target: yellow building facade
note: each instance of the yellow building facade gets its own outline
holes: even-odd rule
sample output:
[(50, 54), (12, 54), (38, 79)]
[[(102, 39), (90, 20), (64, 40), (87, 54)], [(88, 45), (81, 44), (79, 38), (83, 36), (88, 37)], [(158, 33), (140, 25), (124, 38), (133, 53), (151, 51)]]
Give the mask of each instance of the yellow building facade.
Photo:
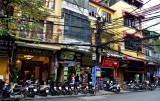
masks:
[[(116, 0), (118, 1), (109, 6), (113, 9), (117, 11), (114, 13), (112, 23), (114, 27), (110, 27), (116, 32), (114, 39), (114, 40), (118, 40), (123, 41), (125, 42), (119, 42), (114, 45), (115, 50), (119, 50), (120, 47), (121, 53), (123, 53), (123, 61), (125, 61), (124, 65), (122, 66), (126, 65), (130, 69), (126, 69), (125, 67), (120, 67), (119, 72), (120, 83), (123, 84), (124, 81), (137, 80), (143, 81), (145, 77), (144, 76), (146, 75), (144, 75), (146, 71), (145, 70), (147, 64), (145, 60), (146, 58), (142, 45), (144, 43), (141, 41), (137, 41), (142, 38), (143, 38), (141, 30), (142, 30), (141, 21), (144, 17), (139, 14), (139, 10), (140, 11), (138, 8), (142, 7), (143, 3), (141, 0)], [(128, 44), (128, 43), (132, 45), (130, 47)], [(123, 65), (119, 65), (121, 66)], [(126, 20), (127, 19), (129, 20)], [(130, 39), (127, 39), (128, 38)], [(135, 65), (136, 64), (138, 65)]]
[[(140, 15), (139, 14), (139, 10), (135, 7), (131, 5), (128, 4), (122, 0), (121, 0), (115, 4), (110, 7), (115, 10), (116, 10), (116, 11), (113, 16), (113, 20), (114, 19), (112, 24), (114, 25), (113, 30), (117, 32), (118, 33), (114, 35), (117, 35), (115, 36), (115, 40), (121, 38), (119, 39), (123, 39), (124, 35), (123, 36), (123, 32), (125, 32), (136, 35), (138, 37), (142, 37), (142, 32), (140, 31), (138, 31), (134, 28), (129, 26), (125, 26), (124, 24), (123, 13), (126, 12), (127, 12), (136, 16)], [(128, 55), (130, 55), (134, 57), (145, 59), (145, 55), (143, 53), (143, 49), (142, 52), (138, 52), (125, 49), (124, 47), (124, 43), (120, 43), (123, 54), (124, 53)], [(142, 30), (141, 25), (138, 25), (136, 26), (140, 28), (137, 29), (141, 30), (141, 28)], [(118, 47), (116, 44), (117, 47), (115, 47), (118, 51)], [(118, 20), (115, 20), (116, 19)]]
[[(12, 58), (12, 66), (18, 70), (16, 71), (22, 75), (20, 75), (18, 76), (24, 79), (28, 73), (33, 71), (33, 73), (29, 76), (34, 75), (34, 79), (40, 79), (44, 78), (44, 79), (48, 78), (51, 73), (50, 74), (50, 70), (53, 70), (54, 66), (53, 63), (55, 56), (56, 58), (55, 53), (58, 50), (60, 50), (61, 46), (59, 45), (35, 43), (26, 43), (29, 42), (34, 41), (36, 42), (40, 40), (41, 40), (41, 42), (61, 43), (62, 39), (62, 32), (63, 26), (59, 25), (60, 23), (61, 21), (62, 23), (61, 16), (62, 0), (46, 0), (45, 6), (47, 7), (50, 13), (50, 15), (45, 19), (41, 19), (44, 21), (43, 24), (43, 28), (39, 29), (42, 32), (38, 32), (34, 34), (34, 37), (31, 32), (24, 33), (19, 31), (11, 31), (9, 32), (16, 36), (14, 37), (17, 39), (24, 40), (22, 41), (17, 41), (16, 39), (14, 46), (14, 53), (11, 58)], [(5, 51), (1, 50), (0, 61), (0, 79), (3, 78), (7, 81), (5, 82), (9, 82), (10, 76), (9, 58), (7, 55), (7, 53), (5, 54), (2, 53)], [(51, 29), (50, 25), (49, 28), (50, 26), (49, 30), (52, 29), (51, 33), (46, 31), (49, 29), (47, 28), (50, 23), (53, 25)], [(13, 24), (10, 24), (9, 22), (9, 28), (15, 28), (17, 27)], [(16, 13), (18, 11), (15, 11), (14, 15), (20, 15)], [(15, 8), (14, 10), (17, 10), (19, 9)], [(47, 33), (51, 34), (47, 36)], [(23, 70), (23, 74), (22, 72)]]

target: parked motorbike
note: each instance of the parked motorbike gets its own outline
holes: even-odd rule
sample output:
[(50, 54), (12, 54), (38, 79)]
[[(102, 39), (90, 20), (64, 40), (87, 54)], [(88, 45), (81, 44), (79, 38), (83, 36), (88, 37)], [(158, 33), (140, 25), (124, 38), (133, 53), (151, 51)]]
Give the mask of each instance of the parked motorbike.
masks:
[(55, 81), (50, 80), (48, 81), (49, 83), (49, 87), (50, 85), (49, 89), (50, 95), (55, 96), (56, 95), (60, 95), (60, 92), (57, 90), (56, 83)]
[(136, 91), (140, 89), (140, 87), (137, 81), (130, 81), (127, 85), (128, 90), (132, 90)]
[(22, 85), (13, 84), (13, 87), (11, 84), (11, 90), (9, 90), (10, 92), (10, 98), (13, 99), (17, 99), (21, 100), (25, 98), (26, 97), (25, 94), (25, 89), (26, 88), (22, 87)]
[(109, 91), (116, 92), (114, 93), (119, 93), (121, 90), (121, 88), (119, 84), (117, 83), (115, 83), (112, 81), (109, 82), (108, 80), (106, 84), (104, 84), (104, 90)]
[(43, 85), (41, 86), (39, 82), (40, 81), (36, 81), (36, 84), (34, 84), (34, 90), (36, 94), (37, 95), (41, 96), (45, 96), (46, 97), (49, 93), (49, 89), (48, 85)]

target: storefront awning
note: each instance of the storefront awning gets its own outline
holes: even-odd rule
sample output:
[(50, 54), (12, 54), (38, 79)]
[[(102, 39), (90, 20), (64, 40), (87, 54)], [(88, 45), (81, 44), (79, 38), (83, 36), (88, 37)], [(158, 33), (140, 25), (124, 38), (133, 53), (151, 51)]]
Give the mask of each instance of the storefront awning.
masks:
[(134, 61), (145, 62), (147, 60), (136, 58), (127, 56), (123, 56), (123, 60), (133, 60)]
[(41, 44), (31, 43), (19, 42), (15, 42), (17, 46), (25, 47), (32, 48), (42, 49), (47, 50), (60, 50), (61, 48), (61, 46), (59, 45), (49, 45)]
[(123, 35), (124, 37), (128, 36), (132, 36), (136, 38), (143, 38), (143, 36), (135, 34), (129, 33), (130, 32), (123, 31)]

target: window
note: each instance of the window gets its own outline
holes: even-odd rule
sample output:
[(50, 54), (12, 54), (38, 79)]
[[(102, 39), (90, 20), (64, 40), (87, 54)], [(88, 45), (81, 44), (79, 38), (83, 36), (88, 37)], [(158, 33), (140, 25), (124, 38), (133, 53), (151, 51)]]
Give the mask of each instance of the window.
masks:
[[(85, 42), (91, 42), (91, 37), (90, 30), (86, 28), (89, 28), (90, 26), (90, 21), (89, 23), (88, 19), (81, 18), (76, 15), (77, 14), (72, 12), (73, 14), (73, 15), (65, 13), (65, 17), (64, 21), (65, 20), (64, 24), (69, 26), (65, 26), (64, 29), (64, 35), (66, 38), (70, 38), (78, 40)], [(77, 27), (74, 27), (75, 26)]]
[(54, 9), (55, 7), (55, 0), (51, 0), (51, 9)]
[(125, 49), (136, 51), (142, 51), (141, 42), (142, 44), (141, 40), (137, 40), (140, 38), (136, 38), (132, 36), (128, 35), (124, 37), (125, 43), (124, 41), (125, 45)]
[(39, 23), (39, 27), (38, 25), (36, 30), (38, 39), (43, 39), (43, 31), (44, 25), (44, 21), (41, 20)]
[(134, 27), (135, 29), (135, 22), (134, 18), (130, 17), (124, 17), (124, 24), (125, 26)]
[(105, 19), (107, 23), (111, 23), (111, 14), (108, 13), (104, 11), (102, 11), (102, 15)]
[(54, 10), (55, 8), (55, 0), (47, 0), (46, 2), (46, 6), (51, 9)]
[(93, 17), (96, 17), (97, 12), (97, 8), (93, 6), (89, 5), (89, 15)]
[(46, 24), (46, 39), (52, 39), (53, 29), (53, 22), (47, 21)]
[(90, 0), (65, 0), (66, 2), (70, 2), (71, 3), (79, 6), (80, 7), (84, 7), (82, 8), (88, 9), (88, 1)]

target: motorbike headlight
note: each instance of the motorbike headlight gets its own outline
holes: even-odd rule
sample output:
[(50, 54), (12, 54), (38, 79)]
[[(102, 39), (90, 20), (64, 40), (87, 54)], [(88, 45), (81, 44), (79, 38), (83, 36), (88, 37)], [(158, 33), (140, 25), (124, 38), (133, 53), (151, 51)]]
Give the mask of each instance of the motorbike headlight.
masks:
[(34, 92), (37, 92), (37, 89), (34, 89)]
[(49, 90), (46, 90), (46, 93), (49, 93)]

